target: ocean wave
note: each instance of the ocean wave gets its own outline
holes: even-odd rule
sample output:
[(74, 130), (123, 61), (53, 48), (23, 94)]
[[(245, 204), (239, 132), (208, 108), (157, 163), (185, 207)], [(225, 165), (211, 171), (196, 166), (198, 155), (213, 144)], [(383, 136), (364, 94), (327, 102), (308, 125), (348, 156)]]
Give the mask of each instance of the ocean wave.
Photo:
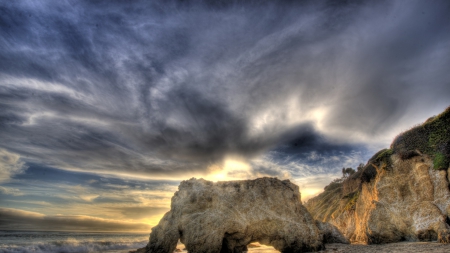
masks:
[(68, 240), (39, 243), (35, 243), (20, 245), (0, 245), (0, 253), (93, 253), (104, 252), (114, 250), (120, 250), (135, 249), (143, 247), (147, 244), (148, 240), (142, 241), (79, 241), (75, 239), (66, 239)]

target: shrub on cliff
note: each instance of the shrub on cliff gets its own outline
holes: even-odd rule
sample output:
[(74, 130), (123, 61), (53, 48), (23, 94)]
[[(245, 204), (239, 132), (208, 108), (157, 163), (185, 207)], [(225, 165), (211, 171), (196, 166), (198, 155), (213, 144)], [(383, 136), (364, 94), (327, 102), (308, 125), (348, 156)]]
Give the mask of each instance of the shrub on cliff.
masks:
[(355, 191), (343, 197), (343, 199), (347, 199), (348, 200), (344, 208), (345, 211), (351, 211), (355, 210), (356, 203), (359, 197), (360, 192), (359, 191)]
[(324, 190), (327, 191), (329, 191), (342, 187), (342, 183), (344, 179), (345, 178), (337, 178), (333, 180), (329, 185), (325, 186)]
[(403, 159), (408, 159), (421, 153), (429, 155), (434, 158), (433, 163), (435, 169), (448, 169), (450, 162), (450, 106), (445, 111), (437, 116), (430, 118), (424, 123), (398, 135), (391, 145), (391, 149)]

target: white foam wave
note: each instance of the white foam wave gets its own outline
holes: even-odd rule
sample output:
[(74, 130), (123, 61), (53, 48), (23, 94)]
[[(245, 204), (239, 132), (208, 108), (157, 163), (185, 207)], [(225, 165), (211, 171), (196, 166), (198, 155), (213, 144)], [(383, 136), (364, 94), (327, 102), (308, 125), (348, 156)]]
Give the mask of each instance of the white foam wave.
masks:
[(63, 241), (57, 241), (42, 243), (34, 243), (22, 245), (0, 245), (0, 253), (91, 253), (104, 252), (114, 250), (118, 250), (137, 249), (143, 247), (147, 244), (147, 241), (79, 241), (75, 239), (68, 239)]

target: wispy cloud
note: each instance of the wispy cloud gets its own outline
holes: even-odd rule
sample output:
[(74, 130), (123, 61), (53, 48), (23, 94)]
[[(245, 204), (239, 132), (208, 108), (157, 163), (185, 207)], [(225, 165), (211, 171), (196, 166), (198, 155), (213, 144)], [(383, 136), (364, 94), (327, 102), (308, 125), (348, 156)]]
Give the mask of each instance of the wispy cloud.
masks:
[(20, 196), (24, 194), (20, 191), (21, 190), (15, 188), (5, 187), (0, 186), (0, 194), (10, 195), (15, 196)]
[(26, 171), (27, 166), (25, 166), (25, 162), (21, 161), (20, 156), (20, 155), (14, 153), (8, 152), (8, 151), (4, 149), (0, 149), (0, 183), (7, 181), (13, 176), (17, 174), (23, 173), (25, 169)]
[(4, 230), (8, 230), (12, 229), (17, 230), (41, 230), (44, 228), (48, 230), (57, 230), (59, 231), (70, 230), (101, 231), (143, 231), (148, 232), (151, 228), (148, 224), (105, 219), (95, 217), (78, 215), (74, 216), (66, 215), (61, 215), (49, 216), (38, 213), (9, 208), (0, 208), (0, 229)]
[(0, 187), (0, 197), (3, 207), (12, 207), (24, 210), (32, 210), (50, 216), (61, 214), (72, 216), (77, 215), (91, 216), (106, 219), (150, 224), (155, 226), (163, 214), (170, 209), (170, 200), (177, 189), (179, 182), (155, 180), (151, 181), (101, 177), (95, 174), (73, 172), (50, 168), (31, 166), (27, 171)]

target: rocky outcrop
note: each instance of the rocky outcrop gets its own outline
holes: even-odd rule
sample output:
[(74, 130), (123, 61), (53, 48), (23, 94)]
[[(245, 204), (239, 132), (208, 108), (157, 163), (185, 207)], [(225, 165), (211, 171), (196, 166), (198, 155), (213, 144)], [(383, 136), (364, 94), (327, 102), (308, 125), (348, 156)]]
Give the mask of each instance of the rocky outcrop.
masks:
[[(450, 243), (450, 201), (449, 180), (450, 170), (448, 162), (450, 155), (450, 108), (443, 113), (398, 136), (389, 149), (381, 150), (370, 159), (363, 169), (348, 178), (341, 180), (337, 180), (325, 188), (323, 193), (307, 202), (306, 206), (315, 219), (335, 225), (351, 242), (361, 242), (370, 244), (394, 242), (406, 240), (411, 241), (437, 240), (443, 243)], [(355, 182), (359, 182), (356, 188)]]
[(350, 243), (348, 239), (341, 233), (337, 227), (329, 223), (325, 222), (317, 221), (316, 219), (316, 224), (320, 231), (322, 235), (323, 241), (325, 243), (335, 243), (348, 244)]
[(148, 253), (164, 253), (173, 252), (179, 239), (184, 243), (188, 251), (194, 253), (213, 253), (224, 252), (237, 253), (247, 251), (247, 245), (253, 242), (259, 242), (263, 244), (272, 246), (281, 252), (295, 252), (316, 251), (323, 248), (323, 233), (332, 238), (336, 234), (333, 228), (321, 223), (322, 231), (318, 228), (313, 219), (301, 202), (298, 186), (287, 180), (281, 181), (274, 178), (260, 178), (255, 180), (219, 182), (215, 183), (201, 179), (190, 179), (181, 183), (178, 190), (172, 198), (171, 209), (153, 229), (150, 235), (150, 241), (146, 249)]

